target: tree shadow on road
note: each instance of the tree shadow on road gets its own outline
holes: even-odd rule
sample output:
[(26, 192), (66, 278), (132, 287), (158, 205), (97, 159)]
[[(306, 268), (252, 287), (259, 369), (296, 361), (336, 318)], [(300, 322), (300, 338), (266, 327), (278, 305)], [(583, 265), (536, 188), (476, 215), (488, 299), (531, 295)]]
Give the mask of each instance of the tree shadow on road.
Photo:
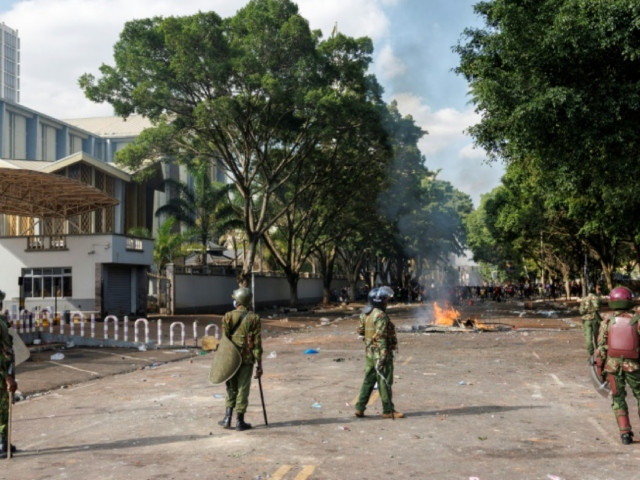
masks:
[(103, 443), (90, 443), (78, 445), (61, 446), (57, 446), (49, 448), (37, 448), (26, 450), (20, 449), (15, 456), (23, 457), (82, 452), (107, 450), (128, 449), (138, 447), (145, 447), (165, 444), (197, 441), (209, 438), (219, 437), (223, 434), (211, 434), (209, 435), (182, 435), (147, 437), (139, 437), (132, 439), (126, 439)]

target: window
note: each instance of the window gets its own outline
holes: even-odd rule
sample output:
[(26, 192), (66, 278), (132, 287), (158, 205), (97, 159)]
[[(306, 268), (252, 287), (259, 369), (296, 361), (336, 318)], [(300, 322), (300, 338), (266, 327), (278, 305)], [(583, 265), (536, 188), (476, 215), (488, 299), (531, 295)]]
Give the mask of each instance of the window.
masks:
[(73, 293), (72, 288), (72, 277), (71, 268), (61, 267), (63, 268), (42, 268), (22, 269), (23, 283), (23, 292), (24, 298), (42, 298), (65, 297), (71, 297)]

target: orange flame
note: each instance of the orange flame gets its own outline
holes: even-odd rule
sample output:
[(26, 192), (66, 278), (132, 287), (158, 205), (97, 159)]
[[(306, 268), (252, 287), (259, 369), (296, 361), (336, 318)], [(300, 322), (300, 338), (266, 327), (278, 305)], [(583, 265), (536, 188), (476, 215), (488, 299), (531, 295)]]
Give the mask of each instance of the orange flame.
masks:
[(433, 309), (434, 319), (433, 324), (437, 325), (441, 325), (452, 326), (456, 323), (456, 321), (460, 316), (460, 312), (457, 310), (449, 306), (443, 309), (435, 301), (433, 305)]
[(489, 330), (493, 329), (493, 327), (485, 324), (478, 321), (477, 318), (474, 318), (474, 323), (476, 327), (477, 328), (483, 330)]

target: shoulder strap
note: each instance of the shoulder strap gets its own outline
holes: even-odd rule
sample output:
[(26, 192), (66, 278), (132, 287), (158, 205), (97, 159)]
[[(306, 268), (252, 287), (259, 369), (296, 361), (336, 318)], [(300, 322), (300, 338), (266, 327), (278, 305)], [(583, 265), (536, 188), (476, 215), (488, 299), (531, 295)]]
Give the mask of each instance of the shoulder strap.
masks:
[(229, 334), (229, 338), (232, 337), (237, 330), (243, 322), (246, 316), (247, 316), (249, 312), (247, 309), (246, 312), (245, 310), (240, 318), (240, 319), (234, 326), (230, 328)]

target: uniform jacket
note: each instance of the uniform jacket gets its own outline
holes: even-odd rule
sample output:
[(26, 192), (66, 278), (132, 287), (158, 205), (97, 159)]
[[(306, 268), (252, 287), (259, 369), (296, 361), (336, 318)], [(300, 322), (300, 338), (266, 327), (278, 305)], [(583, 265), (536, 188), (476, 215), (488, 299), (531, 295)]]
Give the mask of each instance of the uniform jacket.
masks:
[(262, 358), (261, 331), (261, 322), (260, 317), (240, 304), (235, 310), (225, 313), (222, 319), (222, 323), (223, 333), (228, 337), (231, 330), (242, 320), (242, 324), (238, 327), (230, 338), (240, 351), (242, 358), (244, 364), (260, 363)]
[(386, 313), (382, 310), (374, 307), (368, 314), (362, 313), (359, 320), (358, 334), (364, 337), (366, 353), (369, 356), (385, 360), (393, 357), (393, 351), (397, 349), (397, 340), (395, 327)]
[(595, 317), (595, 313), (599, 311), (601, 304), (601, 300), (599, 296), (593, 293), (591, 293), (583, 298), (579, 306), (579, 312), (582, 316), (584, 320), (591, 320)]
[(0, 376), (6, 375), (9, 370), (10, 365), (14, 364), (13, 338), (9, 332), (9, 326), (5, 316), (0, 315)]

